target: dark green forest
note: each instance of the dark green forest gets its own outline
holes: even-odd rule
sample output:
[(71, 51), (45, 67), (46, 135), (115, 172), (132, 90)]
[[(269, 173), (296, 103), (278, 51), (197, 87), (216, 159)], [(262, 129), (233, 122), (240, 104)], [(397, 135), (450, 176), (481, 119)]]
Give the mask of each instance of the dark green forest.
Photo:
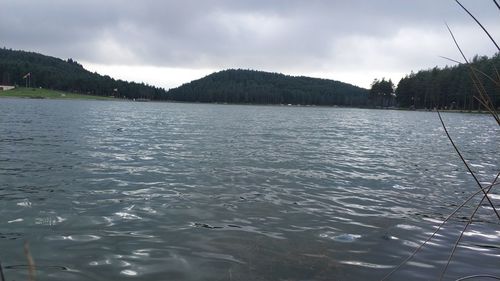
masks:
[(214, 73), (201, 79), (190, 82), (168, 92), (170, 98), (174, 100), (190, 102), (248, 103), (255, 104), (287, 104), (320, 105), (360, 106), (367, 104), (368, 90), (341, 82), (330, 80), (314, 78), (289, 76), (283, 74), (240, 69), (238, 70), (227, 70)]
[(17, 51), (4, 48), (0, 50), (0, 70), (2, 84), (24, 86), (26, 81), (22, 78), (26, 73), (31, 73), (31, 87), (37, 87), (86, 94), (102, 96), (113, 96), (130, 99), (137, 98), (190, 102), (242, 103), (263, 104), (294, 104), (335, 105), (358, 106), (367, 104), (367, 90), (348, 84), (331, 80), (289, 76), (281, 74), (247, 70), (229, 70), (218, 72), (171, 90), (167, 92), (163, 89), (141, 84), (119, 80), (87, 71), (79, 63), (72, 59), (64, 60), (31, 52)]
[(72, 59), (64, 60), (31, 52), (19, 51), (2, 48), (0, 51), (0, 72), (2, 85), (14, 85), (25, 86), (26, 80), (22, 78), (28, 73), (31, 73), (30, 82), (30, 86), (36, 88), (40, 87), (50, 89), (85, 94), (101, 96), (112, 96), (124, 98), (143, 98), (155, 100), (166, 99), (166, 91), (163, 89), (143, 84), (116, 80), (108, 76), (103, 76), (86, 70), (77, 62)]
[[(217, 72), (168, 91), (160, 88), (140, 83), (118, 80), (85, 70), (79, 63), (72, 59), (64, 60), (32, 52), (20, 51), (3, 48), (0, 51), (0, 84), (24, 86), (26, 81), (23, 76), (31, 72), (30, 86), (63, 91), (101, 96), (112, 96), (130, 99), (137, 98), (188, 102), (219, 103), (280, 104), (323, 105), (386, 107), (394, 105), (405, 108), (428, 109), (436, 107), (441, 108), (469, 110), (479, 109), (479, 104), (474, 98), (475, 90), (469, 66), (461, 64), (451, 67), (428, 69), (409, 74), (399, 82), (395, 91), (395, 100), (392, 92), (393, 86), (390, 80), (374, 80), (371, 91), (339, 81), (306, 77), (289, 76), (282, 74), (251, 70), (234, 69)], [(471, 60), (471, 66), (499, 81), (497, 72), (500, 68), (500, 53), (490, 58), (477, 56)], [(480, 75), (483, 84), (496, 106), (500, 106), (500, 86), (484, 75)]]
[[(416, 73), (412, 73), (400, 80), (396, 90), (397, 101), (400, 107), (429, 108), (442, 108), (466, 110), (475, 110), (479, 109), (479, 104), (473, 96), (477, 94), (475, 87), (472, 81), (470, 66), (463, 64), (451, 67), (439, 68), (436, 67), (428, 70), (423, 70)], [(475, 56), (471, 61), (471, 66), (490, 76), (495, 81), (500, 81), (497, 70), (500, 71), (500, 54), (497, 54), (490, 58), (483, 56)], [(480, 73), (478, 76), (496, 107), (500, 106), (500, 87), (488, 77)]]

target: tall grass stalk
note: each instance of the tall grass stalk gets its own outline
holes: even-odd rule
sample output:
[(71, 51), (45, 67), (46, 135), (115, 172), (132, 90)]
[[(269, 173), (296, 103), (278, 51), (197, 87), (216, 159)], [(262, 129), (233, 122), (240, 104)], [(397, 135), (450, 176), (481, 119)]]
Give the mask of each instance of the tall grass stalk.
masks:
[(24, 253), (27, 259), (28, 263), (28, 265), (29, 281), (35, 281), (36, 273), (36, 268), (34, 260), (31, 254), (29, 246), (29, 242), (26, 241), (24, 244)]
[[(465, 232), (472, 222), (475, 215), (484, 202), (485, 196), (483, 196), (483, 197), (476, 207), (472, 213), (470, 217), (460, 234), (454, 245), (446, 264), (443, 269), (440, 275), (440, 279), (439, 280), (443, 279), (447, 269), (449, 266), (456, 250)], [(488, 190), (486, 193), (487, 194), (491, 191), (494, 185), (498, 179), (500, 175), (500, 171), (491, 185), (489, 185)]]
[(5, 279), (2, 266), (1, 261), (0, 262), (0, 281), (5, 281)]
[(426, 244), (432, 240), (435, 236), (450, 219), (457, 213), (468, 203), (484, 190), (487, 194), (491, 192), (493, 186), (500, 185), (500, 183), (498, 180), (500, 177), (500, 171), (496, 177), (493, 183), (472, 194), (463, 202), (450, 214), (446, 217), (431, 235), (422, 243), (404, 260), (395, 268), (380, 280), (382, 281), (386, 280), (395, 273), (408, 262), (415, 257), (415, 256)]

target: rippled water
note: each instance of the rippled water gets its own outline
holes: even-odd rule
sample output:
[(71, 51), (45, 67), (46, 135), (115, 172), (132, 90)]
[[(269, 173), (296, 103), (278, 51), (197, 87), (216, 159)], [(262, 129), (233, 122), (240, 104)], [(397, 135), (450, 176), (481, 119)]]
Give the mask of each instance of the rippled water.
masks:
[[(36, 264), (38, 280), (378, 280), (410, 253), (457, 205), (478, 189), (451, 148), (435, 113), (306, 107), (244, 106), (190, 104), (28, 100), (1, 99), (0, 104), (0, 258), (7, 280), (27, 280), (28, 270), (22, 244), (27, 241)], [(500, 224), (487, 204), (483, 204), (473, 224), (466, 233), (446, 276), (450, 279), (477, 273), (500, 274)], [(482, 181), (492, 181), (498, 169), (500, 130), (487, 115), (463, 114), (443, 114), (452, 134)], [(439, 236), (391, 280), (436, 279), (460, 230), (475, 206), (471, 205), (455, 217)], [(500, 208), (500, 196), (497, 191), (493, 201)]]

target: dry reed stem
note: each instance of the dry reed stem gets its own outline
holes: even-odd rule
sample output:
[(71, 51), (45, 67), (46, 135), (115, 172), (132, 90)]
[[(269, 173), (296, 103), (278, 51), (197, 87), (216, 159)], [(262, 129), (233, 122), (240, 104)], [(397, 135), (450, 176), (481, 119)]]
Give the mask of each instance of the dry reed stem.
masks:
[(467, 58), (463, 52), (455, 37), (453, 32), (451, 30), (448, 24), (445, 21), (445, 24), (456, 46), (466, 63), (467, 64), (469, 64), (469, 62)]
[[(491, 100), (483, 84), (477, 75), (481, 72), (471, 66), (461, 49), (455, 38), (455, 37), (448, 25), (446, 25), (454, 41), (457, 48), (466, 62), (469, 66), (471, 71), (471, 76), (474, 86), (479, 94), (479, 97), (473, 95), (478, 101), (482, 105), (490, 112), (497, 122), (500, 126), (500, 119), (492, 101)], [(499, 172), (479, 203), (476, 207), (460, 234), (455, 243), (450, 254), (446, 264), (440, 274), (439, 279), (441, 281), (444, 277), (449, 266), (466, 230), (473, 221), (474, 216), (482, 205), (485, 199), (487, 199), (498, 217), (498, 213), (487, 194), (492, 190), (493, 186), (500, 176), (500, 172)], [(480, 187), (482, 186), (475, 175), (467, 164), (465, 160), (456, 146), (453, 140), (450, 136), (439, 111), (437, 111), (440, 120), (448, 138), (456, 151), (471, 174)], [(457, 0), (455, 2), (470, 15), (488, 36), (500, 52), (500, 48), (498, 45), (481, 23)], [(496, 73), (499, 81), (500, 81), (500, 76), (495, 66)], [(487, 77), (494, 81), (494, 83), (498, 85), (498, 82), (495, 81), (489, 76), (483, 73)], [(500, 278), (493, 276), (488, 276), (499, 280)], [(493, 0), (499, 9), (500, 7), (497, 2)], [(461, 281), (469, 278), (462, 278)]]
[(30, 252), (29, 246), (29, 242), (26, 241), (24, 244), (24, 253), (26, 257), (28, 262), (29, 280), (30, 281), (35, 281), (36, 274), (36, 270), (34, 260)]
[[(466, 58), (455, 38), (455, 36), (447, 24), (447, 27), (458, 49), (469, 66), (471, 71), (471, 76), (474, 86), (479, 94), (480, 97), (474, 96), (493, 116), (500, 126), (500, 119), (490, 98), (483, 84), (476, 73), (482, 73), (473, 68)], [(475, 215), (483, 203), (486, 198), (497, 215), (498, 214), (488, 196), (488, 194), (493, 187), (493, 184), (499, 179), (500, 171), (490, 187), (474, 210), (455, 243), (446, 264), (440, 274), (439, 280), (443, 279), (459, 244), (462, 239), (464, 234), (468, 227), (472, 222)], [(451, 138), (443, 121), (440, 113), (438, 110), (438, 115), (444, 129), (451, 143), (471, 174), (479, 185), (482, 187), (476, 177), (472, 172), (458, 149)], [(454, 1), (461, 6), (476, 22), (480, 26), (500, 52), (500, 48), (498, 45), (481, 23), (457, 0)], [(495, 68), (496, 73), (500, 80), (500, 76), (497, 69)], [(499, 9), (500, 7), (497, 2), (493, 0)], [(484, 75), (492, 79), (488, 75)], [(497, 85), (499, 84), (495, 81)]]
[[(385, 276), (379, 281), (383, 281), (390, 277), (415, 256), (428, 242), (434, 238), (434, 237), (449, 220), (460, 210), (471, 200), (483, 191), (479, 190), (471, 195), (463, 202), (450, 214), (440, 223), (435, 231), (422, 243), (404, 260), (395, 268)], [(485, 190), (488, 189), (487, 193), (489, 193), (492, 187), (500, 184), (500, 182), (496, 182), (500, 176), (500, 171), (494, 181), (495, 182), (481, 189)]]
[(473, 95), (474, 99), (476, 99), (480, 104), (484, 106), (487, 111), (493, 116), (499, 125), (500, 125), (500, 119), (498, 119), (498, 116), (489, 96), (485, 93), (486, 91), (482, 83), (480, 82), (476, 82), (475, 78), (479, 79), (478, 78), (477, 75), (471, 74), (471, 79), (473, 80), (473, 84), (476, 89), (476, 91), (480, 94), (479, 97), (475, 95)]
[[(447, 269), (449, 266), (456, 250), (459, 244), (462, 239), (464, 234), (468, 227), (472, 222), (475, 215), (483, 203), (485, 199), (484, 195), (483, 197), (474, 210), (465, 226), (464, 227), (455, 243), (453, 248), (447, 261), (447, 263), (443, 269), (440, 276), (440, 281), (443, 279)], [(489, 185), (488, 189), (487, 194), (490, 192), (497, 181), (500, 175), (500, 171), (496, 176), (493, 182)]]
[[(469, 65), (469, 67), (472, 73), (471, 77), (473, 81), (475, 87), (479, 94), (479, 99), (474, 95), (478, 100), (482, 100), (484, 105), (486, 103), (485, 107), (493, 116), (497, 121), (498, 123), (498, 115), (496, 112), (495, 107), (484, 86), (477, 74), (477, 71)], [(498, 124), (500, 125), (500, 121)], [(496, 81), (495, 84), (497, 84)]]
[(1, 281), (5, 281), (5, 279), (2, 266), (0, 261), (0, 279)]
[[(457, 0), (455, 0), (456, 3), (471, 16), (474, 20), (482, 29), (493, 43), (496, 47), (499, 52), (500, 52), (500, 48), (499, 46), (489, 32), (473, 14), (469, 12), (469, 10), (465, 7)], [(500, 125), (500, 119), (494, 108), (493, 104), (490, 100), (490, 102), (493, 107), (493, 111), (495, 112), (494, 116), (498, 124)], [(484, 98), (489, 100), (489, 96), (487, 94), (485, 90), (484, 92)], [(463, 54), (456, 41), (453, 35), (452, 36), (457, 46), (462, 54), (463, 56)], [(500, 9), (500, 7), (497, 1), (493, 0), (497, 7)], [(476, 81), (480, 83), (480, 81), (476, 75)], [(482, 92), (480, 92), (480, 95), (482, 95)], [(499, 80), (500, 82), (500, 78), (499, 76)], [(450, 32), (451, 34), (451, 29)], [(497, 73), (498, 75), (498, 70)]]
[(455, 150), (471, 175), (474, 179), (477, 184), (482, 191), (488, 201), (490, 205), (493, 209), (498, 219), (500, 220), (500, 215), (494, 205), (487, 193), (482, 189), (482, 186), (480, 182), (472, 170), (460, 151), (451, 137), (443, 120), (439, 110), (437, 110), (438, 116), (448, 138)]
[[(416, 248), (414, 252), (383, 278), (382, 281), (388, 278), (397, 271), (410, 260), (433, 238), (449, 219), (468, 203), (471, 199), (482, 192), (483, 196), (481, 200), (474, 210), (460, 234), (453, 247), (446, 264), (439, 276), (439, 280), (443, 279), (463, 236), (469, 225), (472, 224), (474, 217), (486, 198), (500, 221), (500, 216), (493, 203), (488, 195), (496, 184), (500, 176), (499, 171), (491, 184), (484, 188), (470, 167), (451, 137), (439, 111), (437, 109), (438, 116), (448, 138), (456, 152), (459, 156), (469, 172), (478, 185), (480, 190), (475, 193), (466, 200), (447, 217), (438, 227), (431, 236)], [(469, 68), (471, 73), (471, 78), (479, 96), (474, 95), (475, 99), (488, 110), (494, 118), (499, 126), (500, 124), (500, 119), (494, 105), (483, 84), (479, 78), (478, 73), (483, 75), (498, 86), (500, 83), (500, 74), (497, 68), (494, 66), (495, 71), (498, 81), (496, 81), (490, 76), (471, 65), (462, 50), (448, 24), (445, 24), (456, 46)], [(470, 15), (488, 36), (500, 52), (500, 48), (498, 45), (481, 23), (457, 0), (454, 1)], [(500, 280), (500, 278), (492, 275), (471, 275), (455, 280), (460, 281), (475, 278), (490, 278)], [(496, 0), (493, 1), (500, 11), (500, 6)], [(444, 57), (443, 58), (459, 63), (458, 61)]]
[(493, 0), (493, 1), (499, 10), (500, 10), (500, 6), (498, 2), (495, 0)]
[(472, 72), (471, 78), (475, 87), (477, 92), (479, 93), (479, 97), (483, 100), (485, 104), (487, 104), (486, 108), (490, 113), (496, 121), (499, 126), (500, 126), (500, 119), (494, 105), (486, 91), (483, 84), (480, 80), (475, 71), (471, 68), (471, 74)]
[(471, 275), (469, 276), (464, 277), (454, 280), (457, 281), (462, 281), (471, 279), (482, 278), (488, 278), (498, 280), (500, 280), (500, 278), (496, 276), (488, 275)]
[[(458, 0), (455, 0), (456, 3), (472, 17), (475, 21), (483, 30), (487, 35), (496, 47), (497, 47), (498, 51), (500, 51), (500, 47), (493, 38), (487, 30), (476, 18), (473, 14), (468, 11)], [(494, 1), (497, 5), (498, 7), (498, 3), (495, 1)]]
[[(487, 94), (485, 89), (476, 73), (474, 72), (472, 68), (471, 69), (472, 74), (471, 78), (476, 89), (479, 94), (480, 97), (484, 100), (486, 104), (490, 104), (492, 106), (487, 106), (486, 108), (497, 122), (498, 125), (500, 125), (500, 119), (488, 94)], [(454, 34), (447, 23), (445, 23), (448, 30), (456, 46), (463, 58), (467, 65), (470, 67), (471, 65), (469, 61), (463, 52), (459, 44), (456, 39)], [(477, 83), (482, 86), (481, 87), (480, 89), (476, 83)]]
[[(473, 66), (474, 65), (469, 65), (469, 68), (479, 73), (498, 86), (500, 86), (500, 78), (499, 76), (498, 81), (493, 78), (489, 75), (485, 73), (479, 69)], [(438, 56), (442, 58), (458, 64), (463, 64), (463, 63), (457, 60), (452, 59), (444, 56)], [(496, 71), (496, 68), (495, 69)], [(498, 72), (497, 73), (498, 75)]]

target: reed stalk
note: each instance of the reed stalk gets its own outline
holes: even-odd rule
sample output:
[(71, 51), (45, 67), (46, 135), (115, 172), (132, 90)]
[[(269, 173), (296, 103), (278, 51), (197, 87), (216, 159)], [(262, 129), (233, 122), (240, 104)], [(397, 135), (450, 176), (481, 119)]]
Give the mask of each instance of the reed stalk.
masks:
[(28, 263), (28, 265), (29, 281), (35, 281), (36, 273), (36, 268), (34, 260), (31, 254), (29, 246), (29, 242), (26, 241), (24, 244), (24, 253), (27, 259)]
[[(498, 183), (500, 173), (499, 171), (493, 181), (488, 186), (483, 187), (477, 176), (472, 170), (451, 136), (442, 118), (441, 113), (437, 109), (437, 114), (443, 128), (448, 139), (459, 157), (478, 186), (479, 190), (470, 196), (455, 209), (437, 228), (426, 240), (422, 243), (404, 260), (390, 272), (381, 279), (382, 281), (386, 280), (399, 270), (413, 258), (428, 242), (432, 240), (435, 236), (450, 219), (471, 200), (478, 195), (482, 193), (483, 195), (480, 201), (475, 207), (452, 247), (446, 263), (439, 275), (439, 280), (443, 280), (447, 271), (467, 229), (473, 222), (474, 217), (486, 199), (499, 221), (500, 219), (500, 214), (491, 200), (489, 194)], [(500, 73), (495, 66), (496, 81), (492, 76), (485, 73), (474, 67), (469, 61), (463, 52), (455, 36), (450, 27), (446, 23), (446, 26), (457, 48), (470, 71), (470, 76), (477, 94), (473, 96), (492, 116), (500, 127), (500, 117), (493, 103), (480, 78), (481, 75), (494, 82), (495, 85), (500, 86)], [(454, 0), (482, 29), (500, 52), (500, 48), (489, 32), (471, 12), (457, 0)], [(455, 281), (467, 280), (477, 278), (486, 278), (500, 280), (500, 277), (489, 275), (470, 275), (458, 279)], [(500, 11), (500, 6), (497, 0), (492, 0), (496, 6)], [(455, 60), (443, 57), (454, 62), (461, 63)]]
[(0, 262), (0, 281), (5, 281), (5, 279), (2, 266), (1, 261)]
[(447, 222), (469, 202), (484, 190), (489, 194), (493, 186), (500, 185), (500, 182), (497, 181), (500, 177), (500, 171), (496, 177), (493, 183), (472, 194), (463, 202), (450, 214), (441, 222), (433, 233), (423, 242), (404, 260), (395, 268), (380, 280), (382, 281), (386, 280), (395, 273), (408, 262), (415, 257), (416, 254), (421, 251), (426, 244), (431, 241)]

